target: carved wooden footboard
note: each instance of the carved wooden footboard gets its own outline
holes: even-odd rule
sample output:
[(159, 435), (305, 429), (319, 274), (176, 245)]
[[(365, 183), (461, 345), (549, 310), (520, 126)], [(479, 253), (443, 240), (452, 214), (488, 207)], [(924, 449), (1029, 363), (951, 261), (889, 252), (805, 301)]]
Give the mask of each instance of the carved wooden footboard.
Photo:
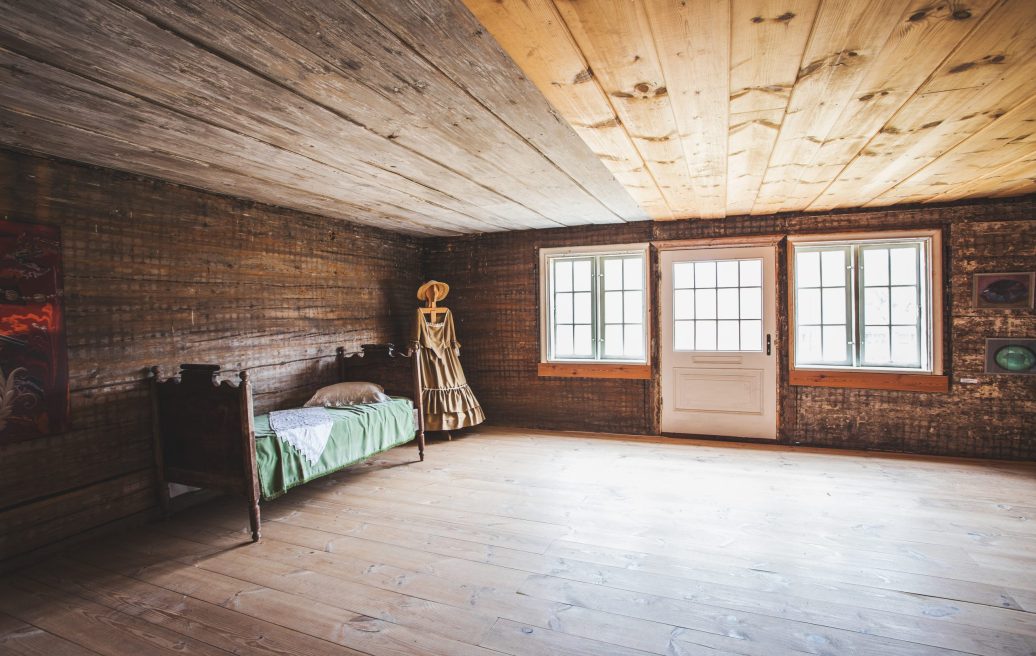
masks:
[[(162, 380), (159, 367), (151, 367), (154, 449), (161, 507), (166, 514), (169, 510), (168, 483), (176, 483), (241, 495), (247, 500), (253, 542), (260, 538), (259, 481), (256, 459), (252, 389), (247, 370), (239, 373), (240, 383), (218, 382), (219, 365), (181, 364), (178, 377)], [(415, 408), (420, 408), (421, 393), (420, 360), (415, 351), (400, 351), (390, 344), (365, 345), (360, 353), (347, 353), (343, 347), (336, 350), (338, 381), (363, 380), (380, 383), (392, 395), (413, 396)], [(420, 460), (424, 459), (424, 437), (422, 412), (415, 412), (415, 424)]]

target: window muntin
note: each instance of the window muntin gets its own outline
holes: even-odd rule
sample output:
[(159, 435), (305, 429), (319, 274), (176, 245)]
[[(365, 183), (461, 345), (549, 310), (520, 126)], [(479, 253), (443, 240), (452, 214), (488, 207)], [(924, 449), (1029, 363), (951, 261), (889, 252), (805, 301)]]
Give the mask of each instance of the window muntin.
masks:
[(928, 237), (889, 240), (864, 240), (830, 244), (794, 244), (795, 341), (795, 365), (807, 367), (838, 367), (926, 371), (932, 371), (931, 241)]
[(762, 259), (743, 259), (679, 262), (673, 262), (673, 331), (675, 351), (762, 351)]
[(646, 322), (646, 250), (606, 252), (567, 252), (555, 254), (545, 253), (543, 259), (548, 276), (544, 286), (546, 297), (545, 357), (549, 361), (600, 361), (645, 362), (647, 349)]

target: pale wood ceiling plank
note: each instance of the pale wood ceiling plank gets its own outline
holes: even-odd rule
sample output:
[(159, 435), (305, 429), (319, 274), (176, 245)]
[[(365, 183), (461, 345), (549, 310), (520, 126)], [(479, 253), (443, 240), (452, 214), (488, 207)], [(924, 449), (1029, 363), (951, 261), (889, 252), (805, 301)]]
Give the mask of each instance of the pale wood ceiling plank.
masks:
[(879, 205), (898, 203), (945, 202), (971, 196), (986, 195), (1017, 180), (1020, 172), (1029, 166), (1029, 174), (1036, 173), (1032, 163), (1036, 158), (1036, 94), (1033, 97), (1008, 112), (876, 199), (872, 203)]
[(651, 32), (651, 26), (642, 3), (632, 3), (625, 0), (597, 0), (591, 3), (560, 2), (556, 6), (584, 57), (600, 83), (627, 132), (676, 217), (696, 216), (700, 199), (695, 190), (683, 152), (680, 133), (666, 87), (666, 81)]
[(856, 90), (828, 131), (822, 135), (822, 143), (812, 151), (810, 159), (797, 168), (796, 183), (785, 197), (781, 210), (796, 210), (807, 206), (826, 189), (863, 147), (913, 95), (977, 25), (998, 0), (970, 0), (966, 7), (958, 2), (933, 4), (928, 0), (913, 0), (907, 4), (887, 42), (864, 63), (866, 71)]
[(731, 215), (750, 213), (755, 201), (788, 104), (804, 51), (819, 5), (819, 0), (739, 0), (731, 3), (731, 31), (729, 123), (726, 212)]
[(867, 72), (868, 64), (877, 57), (897, 23), (902, 5), (901, 0), (876, 0), (872, 2), (859, 2), (855, 0), (824, 0), (817, 15), (794, 86), (786, 115), (753, 209), (752, 214), (769, 214), (784, 209), (786, 199), (791, 195), (805, 167), (811, 160), (847, 104), (856, 101), (854, 93)]
[(778, 108), (730, 114), (727, 162), (727, 199), (726, 210), (728, 215), (750, 214), (765, 174), (771, 153), (776, 143), (784, 111)]
[(812, 210), (864, 206), (1024, 101), (1032, 97), (1036, 66), (1036, 3), (1029, 0), (1007, 0), (990, 11), (976, 29), (903, 107), (898, 111), (829, 187), (808, 207)]
[(709, 218), (723, 217), (726, 212), (726, 195), (730, 51), (730, 13), (729, 0), (701, 0), (691, 3), (681, 0), (657, 0), (644, 4), (677, 128), (684, 158), (697, 200), (694, 208), (683, 208), (687, 215)]
[(642, 157), (635, 147), (551, 0), (464, 0), (467, 6), (546, 98), (625, 188), (650, 218), (669, 219), (672, 214), (655, 181), (645, 167)]
[(550, 163), (584, 189), (619, 218), (626, 221), (644, 220), (647, 215), (566, 122), (558, 117), (544, 97), (479, 23), (477, 19), (459, 3), (448, 3), (437, 0), (399, 0), (387, 3), (380, 0), (352, 0), (406, 41), (417, 52), (485, 107), (488, 112), (509, 127)]

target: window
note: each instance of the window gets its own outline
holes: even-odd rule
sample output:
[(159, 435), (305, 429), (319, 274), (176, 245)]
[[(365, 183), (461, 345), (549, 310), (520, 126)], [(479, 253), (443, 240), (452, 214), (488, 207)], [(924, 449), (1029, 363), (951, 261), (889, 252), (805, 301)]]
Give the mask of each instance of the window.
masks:
[(939, 317), (936, 313), (937, 299), (933, 298), (933, 282), (936, 278), (935, 235), (911, 235), (897, 235), (864, 240), (828, 241), (796, 241), (792, 243), (792, 286), (794, 314), (794, 365), (803, 368), (846, 368), (881, 371), (934, 373), (939, 367), (935, 336)]
[(571, 361), (646, 362), (647, 344), (647, 247), (643, 245), (627, 245), (607, 248), (541, 249), (541, 306), (543, 310), (543, 361)]
[(673, 302), (674, 332), (674, 351), (762, 351), (762, 260), (756, 259), (684, 262), (676, 262), (673, 266), (674, 297)]

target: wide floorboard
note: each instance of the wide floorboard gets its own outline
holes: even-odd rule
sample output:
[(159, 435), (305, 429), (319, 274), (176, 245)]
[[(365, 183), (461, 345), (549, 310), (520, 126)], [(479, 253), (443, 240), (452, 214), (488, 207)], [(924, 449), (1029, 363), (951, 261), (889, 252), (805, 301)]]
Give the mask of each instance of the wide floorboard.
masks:
[(515, 655), (722, 655), (781, 656), (800, 653), (863, 656), (951, 654), (1036, 655), (1036, 464), (930, 458), (768, 446), (484, 428), (449, 442), (433, 441), (422, 464), (412, 446), (400, 447), (339, 474), (292, 491), (263, 507), (263, 541), (247, 542), (244, 502), (221, 499), (181, 513), (173, 519), (85, 545), (0, 578), (0, 653), (60, 655), (225, 654)]

